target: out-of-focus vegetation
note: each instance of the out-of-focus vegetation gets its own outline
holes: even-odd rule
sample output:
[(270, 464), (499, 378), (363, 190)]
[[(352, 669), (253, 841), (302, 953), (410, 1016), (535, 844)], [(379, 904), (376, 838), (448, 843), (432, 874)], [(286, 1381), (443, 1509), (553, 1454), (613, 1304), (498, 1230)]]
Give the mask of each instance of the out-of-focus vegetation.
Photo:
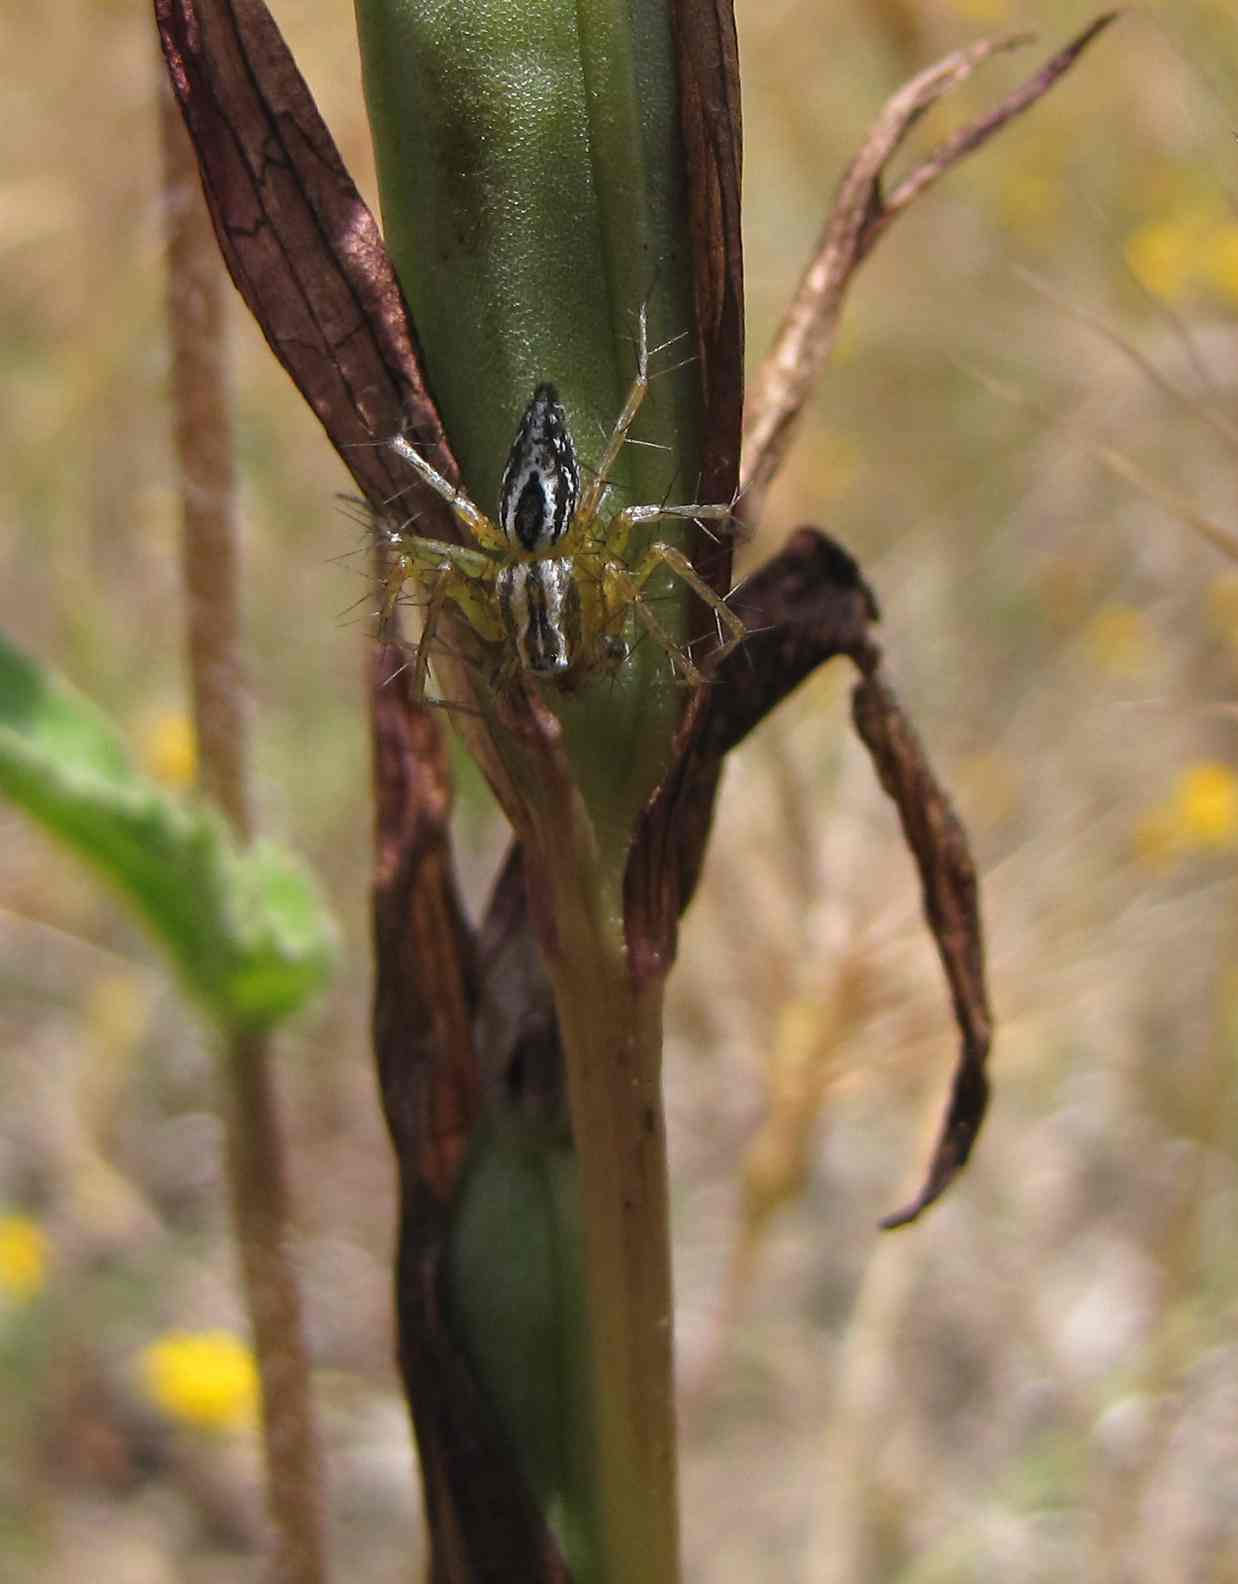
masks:
[[(920, 1172), (954, 1052), (948, 1010), (893, 817), (847, 731), (843, 677), (824, 675), (766, 725), (729, 771), (705, 883), (686, 925), (672, 998), (669, 1054), (689, 1572), (700, 1584), (1225, 1579), (1238, 1576), (1237, 773), (1238, 568), (1222, 548), (1238, 531), (1238, 46), (1230, 0), (1170, 0), (1129, 13), (1055, 93), (902, 220), (862, 273), (827, 382), (747, 561), (803, 520), (821, 521), (860, 557), (881, 598), (893, 671), (974, 836), (984, 875), (998, 1034), (992, 1118), (967, 1175), (920, 1226), (883, 1238), (874, 1225)], [(0, 1575), (113, 1584), (257, 1580), (261, 1520), (249, 1369), (227, 1225), (211, 1064), (193, 1022), (123, 912), (12, 810), (0, 816)], [(174, 490), (167, 429), (152, 28), (145, 10), (94, 3), (6, 17), (0, 261), (0, 625), (123, 722), (148, 769), (181, 786), (193, 768), (184, 715)], [(251, 673), (265, 830), (310, 855), (348, 932), (347, 962), (326, 1005), (280, 1040), (307, 1308), (328, 1447), (333, 1545), (351, 1584), (411, 1576), (421, 1546), (408, 1434), (390, 1360), (391, 1177), (367, 1054), (368, 777), (360, 682), (371, 591), (339, 464), (241, 312), (236, 313), (237, 426), (245, 473)], [(759, 358), (846, 161), (884, 97), (912, 72), (982, 30), (1035, 27), (1053, 48), (1093, 14), (1078, 0), (742, 0), (750, 350)], [(351, 166), (372, 193), (348, 8), (280, 5), (277, 12)], [(466, 773), (460, 855), (470, 896), (480, 897), (503, 836)], [(1029, 55), (994, 64), (925, 126), (925, 138), (977, 111), (1032, 64)]]

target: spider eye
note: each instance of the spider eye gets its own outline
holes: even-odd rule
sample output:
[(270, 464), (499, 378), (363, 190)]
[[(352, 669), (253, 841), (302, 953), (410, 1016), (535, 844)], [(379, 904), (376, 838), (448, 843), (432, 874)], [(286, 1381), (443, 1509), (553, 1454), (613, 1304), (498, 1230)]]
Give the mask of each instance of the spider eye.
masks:
[(542, 553), (557, 544), (572, 519), (579, 491), (579, 465), (563, 407), (552, 384), (539, 385), (524, 414), (504, 471), (500, 495), (499, 524), (507, 539), (530, 554)]

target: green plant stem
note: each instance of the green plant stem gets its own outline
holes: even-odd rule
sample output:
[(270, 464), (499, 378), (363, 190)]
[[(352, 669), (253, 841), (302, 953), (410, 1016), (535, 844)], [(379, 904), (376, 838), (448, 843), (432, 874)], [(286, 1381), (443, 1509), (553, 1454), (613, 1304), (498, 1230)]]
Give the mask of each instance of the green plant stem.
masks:
[(673, 1584), (679, 1577), (678, 1512), (673, 1366), (673, 1317), (665, 1130), (660, 1086), (663, 980), (637, 985), (629, 972), (616, 913), (559, 893), (562, 950), (551, 969), (567, 1062), (572, 1123), (578, 1154), (597, 1436), (598, 1486), (606, 1554), (603, 1575), (613, 1584)]
[[(175, 447), (181, 474), (183, 502), (182, 563), (187, 603), (190, 684), (201, 788), (220, 808), (242, 841), (254, 836), (249, 781), (249, 734), (240, 653), (240, 573), (226, 357), (224, 275), (198, 183), (196, 162), (166, 82), (160, 95), (165, 207), (168, 219), (169, 314)], [(269, 1504), (277, 1535), (275, 1575), (283, 1584), (322, 1584), (326, 1577), (320, 1462), (310, 1400), (309, 1369), (297, 1289), (288, 1257), (288, 1195), (284, 1152), (265, 1034), (226, 1029), (222, 1031), (228, 1174), (242, 1273), (261, 1381), (263, 1436)]]

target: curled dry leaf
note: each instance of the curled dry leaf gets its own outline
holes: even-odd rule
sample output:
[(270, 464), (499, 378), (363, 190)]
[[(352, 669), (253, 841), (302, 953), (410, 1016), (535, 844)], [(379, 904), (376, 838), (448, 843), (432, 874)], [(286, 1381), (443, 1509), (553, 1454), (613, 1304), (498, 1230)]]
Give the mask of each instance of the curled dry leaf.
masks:
[(940, 1196), (966, 1162), (985, 1115), (990, 1090), (986, 1070), (992, 1027), (986, 985), (977, 875), (963, 826), (929, 765), (918, 737), (903, 713), (892, 687), (875, 667), (866, 674), (853, 694), (853, 716), (858, 733), (871, 754), (882, 785), (896, 805), (907, 842), (919, 870), (924, 908), (951, 991), (956, 1020), (962, 1037), (948, 1108), (923, 1187), (910, 1203), (881, 1221), (888, 1230), (909, 1223)]
[(910, 1222), (942, 1194), (966, 1161), (983, 1121), (989, 1094), (986, 1066), (991, 1040), (978, 881), (965, 832), (881, 668), (881, 652), (868, 631), (878, 614), (875, 600), (849, 552), (817, 530), (805, 527), (745, 585), (741, 609), (753, 637), (720, 671), (709, 717), (697, 743), (681, 794), (685, 809), (695, 810), (694, 841), (685, 845), (684, 896), (690, 895), (708, 827), (708, 815), (723, 756), (821, 663), (845, 653), (862, 673), (853, 698), (853, 718), (883, 786), (896, 805), (905, 837), (919, 872), (925, 911), (950, 988), (961, 1046), (947, 1112), (923, 1187), (910, 1204), (881, 1222), (888, 1229)]

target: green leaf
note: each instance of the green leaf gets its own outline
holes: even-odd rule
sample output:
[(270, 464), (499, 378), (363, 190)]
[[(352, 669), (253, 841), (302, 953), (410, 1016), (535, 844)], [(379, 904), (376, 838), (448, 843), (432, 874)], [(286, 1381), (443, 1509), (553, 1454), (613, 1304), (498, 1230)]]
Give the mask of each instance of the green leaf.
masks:
[(577, 1160), (568, 1136), (495, 1103), (477, 1127), (456, 1202), (446, 1264), (445, 1290), (451, 1313), (531, 1489), (567, 1559), (574, 1584), (589, 1584), (606, 1576), (594, 1458), (588, 1325), (585, 1313)]
[(119, 731), (90, 702), (0, 638), (0, 790), (113, 883), (132, 902), (172, 958), (185, 985), (220, 1027), (255, 1029), (270, 1026), (298, 1009), (326, 980), (334, 954), (336, 933), (311, 877), (294, 857), (267, 843), (240, 851), (218, 815), (195, 801), (175, 796), (135, 769)]

